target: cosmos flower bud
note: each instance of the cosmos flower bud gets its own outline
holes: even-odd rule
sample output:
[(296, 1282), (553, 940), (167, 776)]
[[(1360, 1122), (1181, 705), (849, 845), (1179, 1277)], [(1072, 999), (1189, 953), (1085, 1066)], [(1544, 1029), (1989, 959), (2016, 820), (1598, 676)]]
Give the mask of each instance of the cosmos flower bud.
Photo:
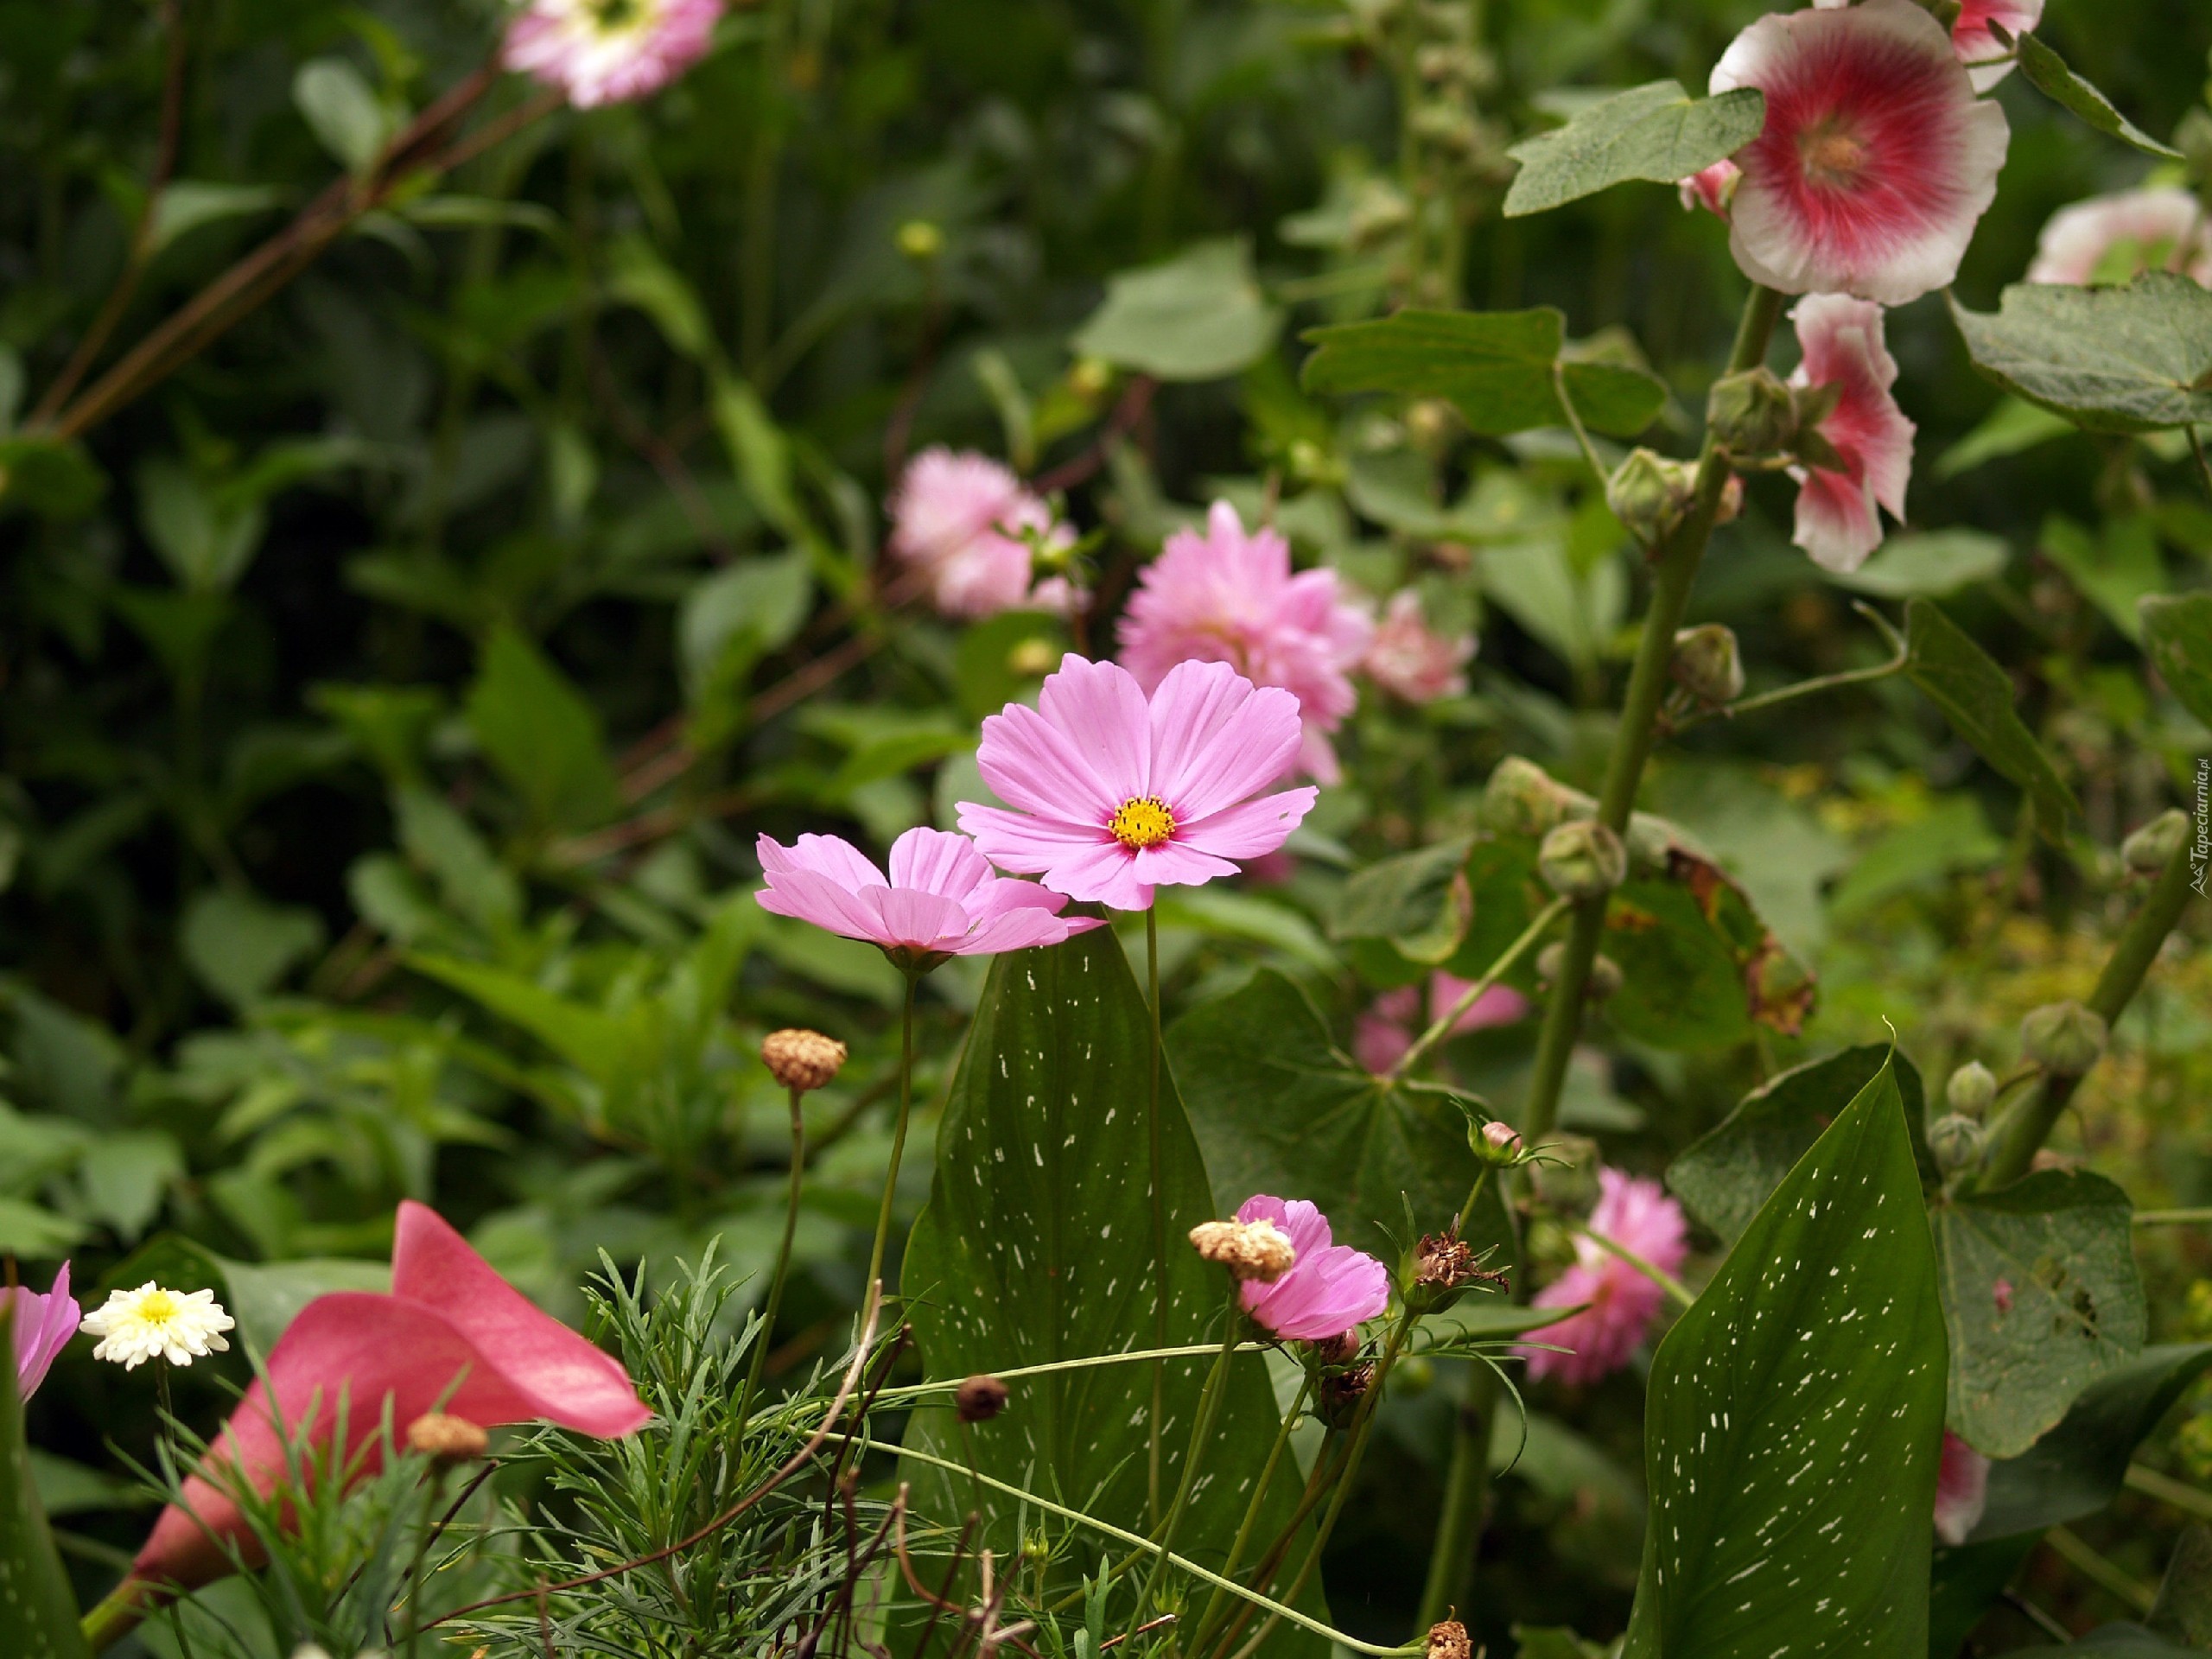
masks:
[(1455, 1620), (1446, 1620), (1433, 1624), (1427, 1634), (1425, 1659), (1471, 1659), (1472, 1649), (1470, 1636), (1464, 1624)]
[(1290, 1238), (1269, 1220), (1263, 1218), (1251, 1222), (1211, 1221), (1191, 1229), (1188, 1239), (1204, 1260), (1225, 1267), (1236, 1281), (1271, 1284), (1293, 1268), (1298, 1257)]
[(763, 1041), (761, 1052), (764, 1064), (785, 1088), (804, 1092), (820, 1089), (836, 1078), (848, 1055), (846, 1046), (812, 1030), (794, 1028), (772, 1032)]
[(1701, 703), (1710, 707), (1722, 707), (1741, 696), (1745, 683), (1737, 639), (1732, 629), (1719, 623), (1709, 623), (1676, 632), (1670, 666), (1672, 677)]
[(966, 1423), (978, 1423), (994, 1419), (1004, 1410), (1011, 1394), (1007, 1386), (997, 1377), (985, 1375), (970, 1376), (959, 1384), (955, 1394), (955, 1407), (960, 1421)]
[(1626, 875), (1626, 851), (1618, 834), (1592, 818), (1560, 823), (1546, 835), (1539, 852), (1539, 870), (1547, 884), (1560, 895), (1577, 900), (1599, 898), (1618, 886)]
[(1961, 1113), (1949, 1113), (1937, 1119), (1928, 1129), (1929, 1147), (1939, 1169), (1947, 1176), (1977, 1168), (1981, 1163), (1987, 1141), (1982, 1124)]
[(1953, 1113), (1979, 1121), (1993, 1103), (1997, 1093), (1997, 1081), (1991, 1071), (1979, 1061), (1970, 1061), (1954, 1071), (1946, 1085), (1946, 1100)]
[(1789, 448), (1798, 423), (1797, 410), (1790, 391), (1770, 370), (1760, 367), (1726, 375), (1715, 383), (1708, 395), (1707, 423), (1715, 438), (1735, 458), (1752, 458), (1776, 454)]
[(1510, 1124), (1493, 1119), (1470, 1128), (1469, 1143), (1478, 1160), (1495, 1166), (1506, 1166), (1516, 1162), (1522, 1152), (1522, 1141), (1518, 1133)]
[(1646, 545), (1656, 544), (1681, 524), (1694, 496), (1694, 469), (1684, 462), (1664, 458), (1647, 448), (1638, 447), (1619, 465), (1608, 480), (1605, 493), (1607, 505), (1623, 525)]
[(2163, 870), (2171, 861), (2188, 836), (2188, 816), (2179, 809), (2172, 809), (2135, 830), (2122, 842), (2121, 855), (2131, 871), (2152, 875)]
[(2056, 1076), (2076, 1077), (2089, 1071), (2104, 1052), (2109, 1036), (2107, 1022), (2101, 1015), (2075, 1001), (2065, 1001), (2044, 1005), (2030, 1012), (2022, 1020), (2021, 1035), (2024, 1053)]
[(484, 1428), (464, 1418), (446, 1413), (430, 1412), (414, 1419), (406, 1428), (406, 1440), (410, 1449), (448, 1466), (484, 1458), (488, 1447), (488, 1435)]

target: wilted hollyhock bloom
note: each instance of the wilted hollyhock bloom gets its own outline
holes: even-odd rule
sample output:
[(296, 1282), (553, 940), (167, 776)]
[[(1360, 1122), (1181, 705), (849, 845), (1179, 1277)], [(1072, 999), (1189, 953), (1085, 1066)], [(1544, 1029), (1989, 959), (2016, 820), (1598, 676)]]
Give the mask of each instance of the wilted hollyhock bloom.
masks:
[(647, 97), (676, 78), (707, 53), (724, 0), (529, 0), (508, 26), (501, 54), (502, 65), (559, 90), (579, 109)]
[(1347, 595), (1336, 572), (1326, 569), (1293, 573), (1287, 541), (1270, 528), (1246, 531), (1233, 505), (1217, 501), (1211, 511), (1205, 535), (1184, 530), (1168, 537), (1160, 556), (1141, 572), (1120, 628), (1121, 661), (1147, 692), (1156, 690), (1179, 663), (1225, 662), (1256, 685), (1286, 690), (1297, 699), (1304, 734), (1295, 768), (1326, 784), (1341, 776), (1329, 737), (1357, 703), (1349, 676), (1366, 654), (1375, 626), (1363, 603)]
[(1934, 1508), (1934, 1528), (1939, 1541), (1952, 1547), (1963, 1544), (1982, 1518), (1986, 1507), (1990, 1460), (1948, 1430), (1943, 1433)]
[[(1445, 1016), (1474, 983), (1440, 970), (1431, 976), (1425, 1019), (1418, 986), (1400, 987), (1380, 995), (1355, 1021), (1352, 1042), (1355, 1057), (1371, 1074), (1387, 1073), (1411, 1046), (1422, 1027)], [(1530, 1006), (1526, 997), (1510, 986), (1495, 984), (1487, 988), (1451, 1027), (1453, 1035), (1515, 1023), (1527, 1014)]]
[(10, 1319), (18, 1400), (28, 1400), (45, 1380), (53, 1361), (78, 1330), (82, 1310), (70, 1294), (70, 1267), (66, 1262), (58, 1269), (49, 1291), (43, 1295), (20, 1286), (0, 1289), (0, 1308), (13, 1307)]
[(1034, 555), (1023, 532), (1037, 533), (1047, 549), (1065, 550), (1077, 539), (1072, 527), (1056, 522), (1048, 505), (1026, 489), (1012, 470), (985, 455), (934, 446), (916, 457), (904, 473), (891, 505), (893, 525), (890, 545), (893, 554), (926, 575), (935, 607), (947, 615), (976, 619), (1020, 607), (1065, 611), (1076, 602), (1072, 588), (1062, 575), (1033, 583)]
[(2177, 186), (2122, 192), (2093, 198), (2060, 209), (2044, 226), (2025, 280), (2037, 283), (2073, 285), (2126, 283), (2146, 270), (2175, 270), (2205, 286), (2212, 286), (2212, 224), (2192, 193)]
[(1328, 1220), (1309, 1202), (1256, 1194), (1239, 1207), (1236, 1219), (1248, 1225), (1265, 1221), (1289, 1237), (1296, 1255), (1294, 1263), (1272, 1282), (1246, 1279), (1239, 1293), (1244, 1308), (1258, 1324), (1282, 1338), (1318, 1343), (1328, 1341), (1382, 1313), (1389, 1302), (1389, 1274), (1382, 1262), (1351, 1247), (1334, 1244)]
[[(1665, 1300), (1665, 1292), (1650, 1278), (1589, 1237), (1576, 1238), (1576, 1262), (1532, 1300), (1535, 1306), (1546, 1307), (1586, 1306), (1584, 1311), (1541, 1331), (1541, 1340), (1572, 1352), (1524, 1348), (1531, 1378), (1555, 1376), (1572, 1387), (1593, 1382), (1624, 1363), (1643, 1341)], [(1667, 1274), (1677, 1272), (1688, 1253), (1686, 1221), (1679, 1207), (1655, 1182), (1606, 1167), (1599, 1171), (1600, 1195), (1586, 1226)]]
[(1756, 86), (1766, 97), (1764, 130), (1734, 157), (1744, 173), (1729, 208), (1732, 251), (1749, 277), (1785, 293), (1844, 293), (1897, 305), (1951, 282), (1978, 219), (1992, 200), (2010, 135), (2001, 108), (1980, 99), (1943, 28), (1910, 0), (1864, 0), (1848, 9), (1769, 14), (1740, 34), (1711, 73), (1713, 93)]
[(1823, 568), (1845, 573), (1856, 569), (1883, 541), (1878, 507), (1902, 520), (1916, 427), (1903, 415), (1891, 391), (1899, 372), (1885, 345), (1881, 307), (1838, 295), (1819, 295), (1801, 301), (1793, 312), (1803, 359), (1789, 382), (1795, 387), (1840, 389), (1836, 406), (1818, 423), (1817, 431), (1843, 463), (1841, 471), (1817, 466), (1792, 468), (1800, 485), (1793, 540)]
[(1465, 692), (1468, 683), (1464, 670), (1477, 651), (1472, 634), (1446, 636), (1433, 632), (1427, 624), (1418, 594), (1404, 589), (1391, 598), (1370, 643), (1363, 665), (1367, 674), (1379, 685), (1408, 702), (1421, 704)]

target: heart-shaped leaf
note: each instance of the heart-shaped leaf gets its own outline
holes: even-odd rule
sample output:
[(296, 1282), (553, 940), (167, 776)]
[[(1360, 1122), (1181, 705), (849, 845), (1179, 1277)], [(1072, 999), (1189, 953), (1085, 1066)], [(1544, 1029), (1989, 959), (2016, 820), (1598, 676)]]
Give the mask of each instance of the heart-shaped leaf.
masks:
[(2066, 818), (2077, 809), (2072, 794), (2049, 757), (2018, 715), (2012, 679), (1986, 652), (1931, 601), (1915, 598), (1907, 606), (1908, 657), (1906, 676), (1941, 709), (1955, 730), (1999, 773), (2027, 791), (2033, 800), (2039, 829), (2055, 842), (2063, 837)]
[(1764, 121), (1764, 95), (1754, 88), (1740, 88), (1708, 99), (1693, 99), (1674, 80), (1655, 81), (1606, 99), (1578, 114), (1562, 128), (1522, 141), (1507, 152), (1522, 165), (1507, 194), (1503, 212), (1509, 218), (1544, 211), (1630, 180), (1669, 183), (1684, 179), (1728, 156), (1758, 136)]
[(2182, 275), (2152, 270), (2121, 288), (2018, 283), (2004, 289), (1997, 314), (1971, 313), (1952, 298), (1952, 312), (1977, 369), (1998, 385), (2088, 429), (2133, 433), (2212, 421), (2212, 294)]
[(1248, 367), (1274, 344), (1283, 314), (1268, 302), (1253, 273), (1249, 245), (1239, 238), (1200, 243), (1166, 263), (1118, 274), (1109, 280), (1106, 299), (1070, 341), (1076, 352), (1166, 381), (1201, 381), (1218, 378)]

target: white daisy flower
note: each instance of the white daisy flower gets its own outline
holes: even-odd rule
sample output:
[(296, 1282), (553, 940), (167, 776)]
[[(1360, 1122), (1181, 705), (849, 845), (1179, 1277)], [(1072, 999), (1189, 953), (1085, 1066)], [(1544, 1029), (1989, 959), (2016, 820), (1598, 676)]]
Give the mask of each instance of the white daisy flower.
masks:
[(207, 1289), (179, 1294), (149, 1281), (134, 1290), (111, 1292), (106, 1303), (84, 1318), (80, 1330), (100, 1339), (93, 1357), (121, 1363), (129, 1370), (157, 1356), (177, 1366), (188, 1366), (194, 1358), (227, 1351), (229, 1345), (221, 1334), (234, 1328), (234, 1321)]

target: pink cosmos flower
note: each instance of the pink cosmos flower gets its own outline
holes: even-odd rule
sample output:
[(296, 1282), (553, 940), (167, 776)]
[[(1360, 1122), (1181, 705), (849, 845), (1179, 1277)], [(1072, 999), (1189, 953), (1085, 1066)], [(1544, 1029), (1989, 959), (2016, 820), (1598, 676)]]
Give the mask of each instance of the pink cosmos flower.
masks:
[(2146, 270), (2175, 270), (2212, 288), (2212, 225), (2193, 194), (2177, 186), (2121, 192), (2094, 198), (2062, 208), (2044, 226), (2025, 280), (2031, 283), (2072, 285), (2126, 282)]
[[(268, 1355), (265, 1381), (257, 1380), (209, 1450), (207, 1463), (233, 1491), (241, 1478), (264, 1492), (286, 1475), (285, 1447), (269, 1405), (289, 1437), (326, 1446), (338, 1433), (342, 1395), (344, 1446), (359, 1479), (381, 1466), (380, 1424), (388, 1404), (397, 1435), (418, 1417), (436, 1409), (486, 1427), (541, 1419), (598, 1439), (620, 1438), (642, 1427), (651, 1416), (620, 1362), (535, 1306), (511, 1287), (435, 1212), (409, 1200), (397, 1207), (391, 1294), (330, 1293), (308, 1302)], [(234, 1571), (228, 1543), (255, 1565), (258, 1549), (230, 1492), (197, 1474), (186, 1480), (181, 1501), (164, 1509), (129, 1576), (150, 1588), (196, 1587)]]
[(1979, 1523), (1986, 1509), (1990, 1461), (1947, 1429), (1942, 1439), (1934, 1511), (1935, 1532), (1942, 1543), (1954, 1546), (1963, 1544)]
[(1325, 1343), (1385, 1312), (1391, 1291), (1389, 1271), (1382, 1262), (1351, 1247), (1334, 1244), (1329, 1222), (1311, 1202), (1256, 1194), (1240, 1205), (1235, 1218), (1243, 1224), (1269, 1220), (1290, 1239), (1297, 1257), (1291, 1268), (1271, 1283), (1247, 1280), (1239, 1289), (1243, 1306), (1257, 1323), (1283, 1339)]
[(1899, 305), (1952, 281), (1976, 223), (1993, 199), (2010, 136), (2002, 109), (1979, 99), (1942, 27), (1910, 0), (1866, 0), (1848, 9), (1770, 14), (1739, 34), (1711, 74), (1713, 93), (1757, 86), (1766, 97), (1764, 131), (1735, 156), (1744, 173), (1730, 209), (1732, 252), (1750, 278), (1787, 293), (1838, 292)]
[(1033, 587), (1033, 554), (1021, 532), (1038, 531), (1051, 549), (1070, 548), (1077, 538), (1071, 527), (1056, 522), (1047, 505), (1025, 489), (1012, 470), (984, 455), (935, 447), (922, 452), (906, 469), (892, 502), (892, 552), (926, 576), (936, 608), (946, 615), (976, 619), (1027, 606), (1064, 612), (1076, 599), (1065, 577), (1052, 577)]
[(1161, 555), (1141, 573), (1120, 629), (1121, 660), (1147, 691), (1155, 691), (1177, 664), (1188, 661), (1226, 663), (1256, 685), (1283, 689), (1296, 697), (1304, 732), (1296, 768), (1326, 784), (1341, 776), (1329, 735), (1356, 707), (1357, 696), (1348, 677), (1366, 654), (1374, 625), (1363, 604), (1346, 597), (1336, 572), (1325, 569), (1293, 574), (1287, 542), (1271, 528), (1246, 532), (1233, 505), (1217, 501), (1210, 511), (1205, 535), (1181, 530), (1167, 538)]
[(899, 836), (889, 852), (889, 876), (842, 838), (804, 833), (790, 849), (763, 834), (755, 844), (768, 884), (755, 896), (762, 908), (874, 944), (903, 969), (925, 972), (951, 956), (987, 955), (1055, 944), (1100, 925), (1096, 919), (1059, 917), (1067, 898), (1032, 883), (1001, 879), (967, 836), (919, 826)]
[(78, 1330), (82, 1309), (70, 1294), (70, 1267), (66, 1262), (58, 1269), (48, 1293), (42, 1295), (20, 1286), (0, 1290), (0, 1306), (13, 1306), (11, 1318), (19, 1401), (27, 1401), (43, 1382), (53, 1361)]
[(1792, 312), (1803, 358), (1790, 383), (1799, 386), (1840, 386), (1841, 399), (1817, 429), (1845, 462), (1843, 469), (1793, 467), (1799, 486), (1793, 540), (1823, 568), (1845, 573), (1858, 568), (1883, 540), (1878, 506), (1902, 521), (1916, 429), (1898, 407), (1891, 391), (1899, 370), (1885, 346), (1882, 308), (1871, 302), (1836, 295), (1819, 295), (1802, 299)]
[[(1414, 1044), (1421, 1014), (1418, 988), (1406, 985), (1382, 994), (1356, 1020), (1353, 1036), (1353, 1055), (1366, 1070), (1376, 1075), (1386, 1074)], [(1528, 1014), (1530, 1005), (1526, 996), (1507, 985), (1491, 985), (1452, 1027), (1453, 1035), (1515, 1023)], [(1432, 1023), (1449, 1012), (1474, 983), (1440, 970), (1431, 976), (1426, 1020)]]
[(1476, 641), (1471, 633), (1448, 637), (1432, 632), (1427, 625), (1418, 594), (1404, 589), (1390, 598), (1381, 624), (1375, 630), (1362, 666), (1378, 685), (1411, 703), (1422, 704), (1465, 692), (1468, 683), (1463, 669), (1476, 653)]
[(510, 23), (501, 52), (502, 65), (560, 90), (577, 109), (634, 100), (655, 92), (705, 55), (723, 7), (723, 0), (530, 0)]
[[(1587, 1305), (1583, 1311), (1542, 1330), (1542, 1339), (1570, 1352), (1525, 1348), (1531, 1378), (1555, 1376), (1570, 1386), (1586, 1386), (1623, 1365), (1642, 1343), (1665, 1300), (1666, 1292), (1637, 1268), (1587, 1237), (1576, 1237), (1576, 1262), (1532, 1300), (1535, 1306), (1548, 1307)], [(1656, 1182), (1606, 1167), (1599, 1171), (1600, 1195), (1587, 1227), (1669, 1274), (1678, 1270), (1688, 1252), (1686, 1221), (1679, 1207)]]
[(1255, 791), (1281, 776), (1300, 741), (1297, 701), (1284, 690), (1255, 687), (1224, 662), (1183, 662), (1168, 671), (1148, 699), (1128, 670), (1070, 654), (1043, 683), (1035, 710), (1017, 703), (985, 720), (977, 758), (983, 779), (1014, 810), (961, 802), (958, 820), (985, 855), (1002, 869), (1041, 875), (1046, 887), (1076, 899), (1134, 911), (1149, 908), (1157, 885), (1201, 885), (1281, 847), (1311, 808), (1319, 791), (1310, 785), (1255, 798)]
[(1724, 159), (1678, 182), (1678, 190), (1684, 211), (1694, 211), (1700, 206), (1725, 220), (1743, 171), (1733, 161)]

